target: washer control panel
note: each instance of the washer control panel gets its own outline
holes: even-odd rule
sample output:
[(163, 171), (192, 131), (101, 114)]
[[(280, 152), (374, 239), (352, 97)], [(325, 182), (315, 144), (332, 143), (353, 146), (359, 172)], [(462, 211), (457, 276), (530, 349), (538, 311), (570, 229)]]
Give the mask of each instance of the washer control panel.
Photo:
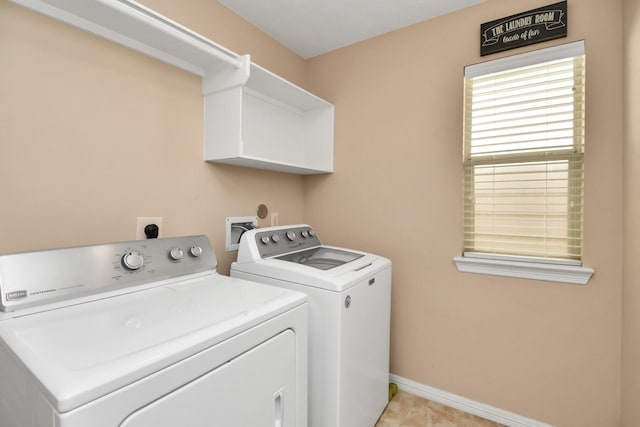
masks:
[(271, 257), (322, 245), (315, 231), (310, 226), (295, 226), (290, 228), (284, 227), (276, 227), (260, 229), (255, 233), (255, 243), (261, 258)]
[(217, 266), (216, 258), (207, 236), (189, 236), (183, 237), (152, 239), (125, 242), (4, 255), (0, 256), (0, 286), (1, 298), (0, 311), (8, 312), (58, 301), (107, 292), (138, 285), (204, 272), (214, 273)]

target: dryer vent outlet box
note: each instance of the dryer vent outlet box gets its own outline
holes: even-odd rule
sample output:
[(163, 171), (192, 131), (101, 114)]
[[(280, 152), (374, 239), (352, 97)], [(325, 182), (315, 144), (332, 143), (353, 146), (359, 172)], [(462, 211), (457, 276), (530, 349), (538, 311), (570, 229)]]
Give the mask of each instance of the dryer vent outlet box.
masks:
[(246, 231), (257, 228), (258, 222), (257, 216), (253, 216), (249, 217), (226, 217), (226, 251), (238, 250), (241, 236)]

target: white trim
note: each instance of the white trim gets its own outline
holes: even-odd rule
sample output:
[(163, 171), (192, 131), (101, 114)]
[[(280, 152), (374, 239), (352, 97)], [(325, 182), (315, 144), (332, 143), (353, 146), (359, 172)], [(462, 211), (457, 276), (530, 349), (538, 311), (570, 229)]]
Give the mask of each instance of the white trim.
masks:
[(481, 63), (470, 65), (465, 67), (464, 72), (465, 77), (470, 78), (523, 67), (566, 58), (585, 55), (585, 44), (583, 39), (579, 41), (573, 42), (514, 55)]
[(577, 266), (579, 267), (583, 265), (580, 260), (541, 257), (516, 255), (507, 255), (478, 252), (464, 252), (462, 256), (466, 257), (479, 258), (499, 260), (512, 261), (526, 262), (546, 264), (565, 265)]
[(553, 427), (552, 425), (538, 421), (513, 413), (448, 392), (429, 386), (390, 373), (390, 381), (396, 383), (400, 390), (425, 398), (434, 402), (442, 404), (488, 420), (496, 422), (508, 427)]
[(472, 256), (465, 255), (461, 257), (454, 257), (454, 262), (460, 272), (476, 273), (519, 278), (585, 285), (594, 273), (593, 269), (575, 265), (561, 264), (553, 262), (522, 260), (517, 257), (488, 257), (476, 255)]

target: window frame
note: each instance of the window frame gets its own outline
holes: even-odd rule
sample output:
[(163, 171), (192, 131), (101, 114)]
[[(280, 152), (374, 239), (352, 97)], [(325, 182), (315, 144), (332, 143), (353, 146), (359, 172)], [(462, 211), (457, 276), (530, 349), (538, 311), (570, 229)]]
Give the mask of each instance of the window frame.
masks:
[[(454, 257), (454, 262), (459, 271), (484, 274), (568, 283), (577, 284), (586, 284), (595, 270), (582, 266), (580, 249), (579, 259), (559, 258), (548, 258), (533, 256), (507, 255), (476, 252), (464, 252), (462, 256)], [(465, 77), (476, 77), (484, 75), (528, 66), (560, 59), (584, 55), (585, 51), (584, 40), (551, 47), (469, 66), (465, 68)], [(576, 161), (575, 155), (579, 155), (579, 172), (583, 171), (583, 152), (561, 152), (554, 154), (553, 158), (568, 161), (569, 175), (567, 179), (569, 185), (572, 178), (571, 170), (576, 168), (570, 163)], [(486, 160), (476, 159), (469, 164), (474, 165), (487, 164)], [(572, 221), (576, 214), (569, 212), (567, 221)], [(468, 221), (473, 221), (474, 215), (470, 220), (465, 214), (465, 230)], [(466, 199), (464, 203), (465, 210), (469, 207)], [(465, 157), (465, 174), (468, 161)], [(581, 247), (583, 247), (582, 235), (580, 237)], [(571, 199), (571, 192), (567, 197)]]

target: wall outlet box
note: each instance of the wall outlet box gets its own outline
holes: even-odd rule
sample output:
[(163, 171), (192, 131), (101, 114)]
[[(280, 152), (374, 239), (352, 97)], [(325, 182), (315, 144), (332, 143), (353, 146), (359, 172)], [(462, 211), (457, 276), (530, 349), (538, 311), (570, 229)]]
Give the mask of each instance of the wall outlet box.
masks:
[(238, 250), (241, 236), (246, 231), (252, 229), (257, 228), (258, 224), (258, 220), (257, 216), (250, 216), (246, 217), (226, 217), (226, 252)]
[(152, 224), (156, 224), (159, 229), (158, 238), (163, 237), (163, 217), (137, 217), (136, 222), (136, 235), (135, 240), (143, 240), (147, 239), (146, 234), (145, 236), (144, 230), (146, 226)]

